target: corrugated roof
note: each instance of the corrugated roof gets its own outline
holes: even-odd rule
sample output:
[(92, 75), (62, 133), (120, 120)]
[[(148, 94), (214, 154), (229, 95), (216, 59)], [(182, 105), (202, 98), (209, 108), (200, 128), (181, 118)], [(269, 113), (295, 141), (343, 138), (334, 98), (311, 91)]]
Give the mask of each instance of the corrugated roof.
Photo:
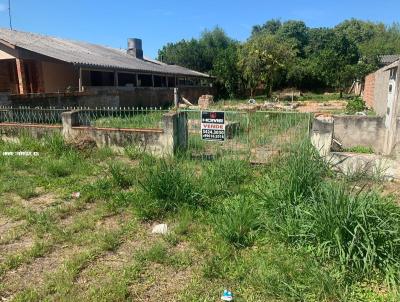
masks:
[(6, 29), (0, 28), (0, 39), (18, 47), (49, 57), (72, 64), (83, 66), (90, 66), (94, 68), (107, 68), (137, 71), (188, 76), (209, 77), (209, 75), (195, 71), (176, 65), (169, 65), (153, 60), (145, 58), (142, 60), (127, 54), (125, 50), (117, 49), (85, 42), (64, 39), (37, 34)]
[(392, 63), (400, 59), (400, 55), (381, 55), (379, 58), (380, 63), (383, 65), (387, 65)]

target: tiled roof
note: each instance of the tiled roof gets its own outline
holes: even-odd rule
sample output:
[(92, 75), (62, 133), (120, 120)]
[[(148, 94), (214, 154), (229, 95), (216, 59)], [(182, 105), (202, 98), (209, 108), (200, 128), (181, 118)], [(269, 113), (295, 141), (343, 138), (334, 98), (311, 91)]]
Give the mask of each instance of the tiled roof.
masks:
[(400, 59), (400, 55), (381, 55), (379, 58), (380, 63), (383, 65), (388, 65)]
[(115, 69), (131, 71), (137, 71), (186, 76), (209, 77), (209, 75), (191, 70), (180, 66), (167, 64), (145, 58), (142, 60), (127, 54), (125, 50), (117, 49), (85, 42), (70, 40), (30, 33), (0, 28), (0, 40), (6, 41), (10, 44), (45, 56), (76, 65), (97, 68)]

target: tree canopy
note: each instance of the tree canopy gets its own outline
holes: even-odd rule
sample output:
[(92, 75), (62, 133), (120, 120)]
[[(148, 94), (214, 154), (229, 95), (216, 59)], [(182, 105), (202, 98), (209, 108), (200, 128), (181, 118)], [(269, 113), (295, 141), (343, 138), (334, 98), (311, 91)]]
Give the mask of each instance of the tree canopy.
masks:
[(217, 27), (212, 30), (204, 31), (198, 39), (183, 40), (165, 45), (159, 52), (158, 59), (170, 64), (177, 64), (196, 70), (208, 73), (216, 77), (216, 85), (221, 96), (231, 96), (243, 94), (244, 88), (252, 90), (256, 87), (264, 87), (267, 93), (272, 89), (284, 87), (296, 87), (300, 89), (311, 89), (330, 88), (342, 91), (356, 79), (361, 79), (379, 66), (379, 56), (387, 54), (400, 54), (400, 24), (389, 25), (354, 19), (346, 20), (332, 28), (310, 28), (303, 21), (291, 20), (283, 22), (277, 19), (271, 19), (260, 25), (254, 25), (249, 39), (241, 43), (229, 37), (221, 28)]

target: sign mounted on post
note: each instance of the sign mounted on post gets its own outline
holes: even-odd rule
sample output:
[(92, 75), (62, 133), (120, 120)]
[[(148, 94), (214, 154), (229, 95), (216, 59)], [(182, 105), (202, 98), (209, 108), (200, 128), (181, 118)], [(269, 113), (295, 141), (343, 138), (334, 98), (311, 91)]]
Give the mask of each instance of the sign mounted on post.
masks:
[(225, 141), (225, 112), (219, 112), (201, 111), (201, 130), (202, 140), (213, 141)]

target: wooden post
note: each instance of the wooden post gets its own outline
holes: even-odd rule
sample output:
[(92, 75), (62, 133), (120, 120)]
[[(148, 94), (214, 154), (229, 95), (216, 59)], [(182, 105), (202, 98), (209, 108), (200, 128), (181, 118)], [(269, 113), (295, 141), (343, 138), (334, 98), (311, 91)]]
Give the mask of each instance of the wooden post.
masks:
[(83, 92), (83, 84), (82, 73), (82, 69), (83, 68), (79, 67), (79, 86), (78, 90), (79, 92)]
[(174, 88), (174, 107), (177, 109), (179, 105), (179, 92), (178, 88)]
[(18, 59), (17, 57), (16, 61), (16, 65), (18, 81), (19, 94), (25, 94), (27, 93), (26, 80), (25, 74), (24, 63), (22, 59)]
[(154, 74), (152, 74), (152, 87), (155, 87)]
[(114, 71), (114, 86), (117, 87), (118, 87), (119, 83), (118, 85), (118, 72), (116, 71)]
[(139, 81), (138, 74), (136, 74), (136, 87), (139, 87)]

